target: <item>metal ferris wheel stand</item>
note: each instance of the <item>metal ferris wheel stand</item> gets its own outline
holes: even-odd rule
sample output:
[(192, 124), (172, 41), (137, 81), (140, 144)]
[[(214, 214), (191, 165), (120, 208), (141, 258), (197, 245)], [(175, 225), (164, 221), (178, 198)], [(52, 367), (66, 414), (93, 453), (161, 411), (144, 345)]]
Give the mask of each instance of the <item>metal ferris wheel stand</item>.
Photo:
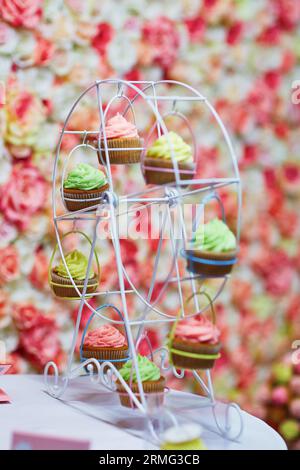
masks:
[[(235, 190), (237, 199), (236, 232), (237, 242), (240, 236), (241, 202), (241, 187), (237, 161), (229, 135), (218, 113), (205, 97), (192, 87), (183, 83), (169, 80), (163, 81), (129, 81), (118, 79), (109, 79), (95, 82), (78, 97), (69, 111), (60, 135), (54, 164), (52, 189), (53, 219), (58, 251), (69, 276), (70, 284), (80, 302), (66, 370), (61, 377), (58, 368), (53, 360), (45, 366), (44, 375), (46, 390), (52, 396), (59, 399), (63, 396), (71, 380), (88, 371), (91, 381), (97, 384), (101, 384), (112, 393), (116, 393), (116, 380), (120, 383), (127, 394), (134, 410), (140, 413), (148, 419), (150, 437), (159, 443), (160, 436), (152, 421), (147, 395), (144, 391), (137, 359), (137, 352), (140, 342), (145, 338), (144, 329), (147, 324), (174, 324), (177, 318), (157, 307), (158, 301), (171, 283), (175, 283), (178, 293), (181, 315), (187, 318), (203, 313), (215, 300), (223, 290), (229, 277), (227, 274), (220, 276), (221, 285), (206, 307), (200, 308), (197, 295), (199, 288), (197, 283), (200, 279), (202, 285), (207, 276), (200, 276), (191, 269), (185, 277), (181, 276), (178, 261), (180, 254), (187, 258), (187, 234), (182, 206), (186, 198), (192, 195), (199, 196), (199, 209), (196, 219), (209, 201), (216, 199), (220, 205), (223, 219), (225, 220), (225, 210), (218, 192), (219, 188), (230, 186)], [(111, 168), (110, 151), (105, 130), (105, 125), (108, 113), (112, 106), (119, 99), (125, 104), (124, 115), (130, 110), (135, 121), (134, 105), (142, 99), (154, 119), (154, 124), (150, 130), (149, 134), (156, 132), (158, 136), (165, 135), (170, 147), (171, 160), (173, 168), (169, 169), (174, 175), (174, 181), (170, 184), (153, 186), (136, 193), (120, 196), (115, 191)], [(233, 175), (226, 178), (203, 178), (193, 177), (189, 180), (181, 178), (181, 173), (172, 145), (168, 136), (168, 128), (165, 122), (166, 117), (176, 116), (183, 120), (191, 133), (195, 156), (197, 145), (196, 138), (188, 119), (176, 106), (181, 102), (204, 105), (212, 115), (220, 129), (230, 158)], [(134, 284), (125, 268), (122, 258), (118, 221), (120, 202), (125, 200), (129, 203), (141, 203), (141, 207), (151, 204), (162, 205), (164, 212), (149, 290), (147, 297), (140, 293)], [(96, 205), (61, 214), (57, 213), (57, 196), (61, 197), (64, 204), (63, 183), (67, 165), (77, 147), (88, 147), (100, 156), (106, 173), (109, 187), (101, 196), (101, 200), (94, 201)], [(131, 387), (123, 379), (113, 360), (100, 361), (95, 358), (85, 358), (83, 352), (84, 338), (91, 321), (97, 317), (116, 325), (122, 325), (126, 332), (129, 354), (136, 379), (137, 393), (133, 393)], [(92, 265), (93, 258), (97, 256), (96, 250), (97, 230), (101, 217), (97, 209), (104, 205), (109, 213), (109, 228), (117, 266), (118, 290), (89, 292), (88, 274)], [(93, 234), (91, 238), (86, 277), (82, 285), (78, 285), (71, 275), (66, 262), (62, 242), (67, 233), (61, 237), (59, 227), (61, 222), (66, 220), (75, 222), (88, 220), (93, 222)], [(226, 405), (225, 414), (220, 418), (218, 411), (218, 403), (215, 399), (210, 370), (205, 370), (206, 383), (197, 370), (192, 370), (192, 375), (207, 397), (198, 408), (210, 408), (215, 424), (214, 431), (229, 439), (239, 439), (243, 431), (243, 419), (238, 405), (231, 403)], [(90, 93), (95, 93), (99, 118), (99, 128), (95, 130), (69, 130), (68, 126), (71, 116), (79, 104)], [(151, 299), (158, 272), (164, 230), (169, 230), (172, 255), (171, 267), (164, 281), (162, 289), (154, 302)], [(165, 346), (149, 353), (155, 356), (159, 354), (161, 373), (169, 371), (177, 378), (185, 378), (185, 369), (177, 370), (172, 363), (168, 363), (169, 351)], [(83, 142), (75, 147), (63, 161), (61, 179), (58, 174), (61, 161), (61, 146), (64, 136), (74, 134), (83, 137)], [(122, 312), (109, 302), (94, 309), (88, 301), (91, 295), (108, 297), (117, 294), (121, 298)], [(91, 313), (81, 340), (80, 353), (80, 364), (73, 366), (75, 350), (80, 329), (83, 307), (87, 308)], [(134, 295), (144, 304), (144, 311), (136, 318), (129, 318), (127, 299), (128, 295)], [(182, 284), (187, 281), (191, 287), (195, 310), (186, 315)], [(140, 143), (145, 147), (133, 149), (141, 152), (141, 167), (144, 177), (146, 169), (144, 159), (148, 138)], [(233, 432), (231, 428), (231, 412), (237, 413), (240, 421), (239, 428)], [(161, 412), (168, 422), (178, 422), (166, 405)], [(104, 108), (103, 103), (104, 90), (115, 88), (115, 92)], [(105, 314), (106, 307), (112, 307), (118, 314), (120, 319), (116, 320)], [(171, 103), (172, 109), (164, 114), (159, 111), (161, 103), (166, 104)], [(176, 210), (179, 215), (176, 228), (171, 215), (171, 210)], [(175, 229), (179, 229), (182, 239), (178, 242), (175, 238)], [(158, 90), (163, 87), (171, 94), (157, 94)], [(128, 151), (128, 148), (113, 148), (114, 152)], [(90, 136), (95, 143), (95, 135), (97, 139), (97, 146), (90, 145)], [(160, 191), (161, 195), (151, 196), (154, 190)], [(236, 257), (223, 265), (236, 263)], [(138, 328), (137, 337), (133, 335), (133, 328)], [(131, 99), (126, 94), (126, 90), (131, 90)], [(130, 288), (125, 289), (125, 279)], [(176, 94), (171, 93), (175, 87)], [(192, 263), (200, 261), (192, 259)]]

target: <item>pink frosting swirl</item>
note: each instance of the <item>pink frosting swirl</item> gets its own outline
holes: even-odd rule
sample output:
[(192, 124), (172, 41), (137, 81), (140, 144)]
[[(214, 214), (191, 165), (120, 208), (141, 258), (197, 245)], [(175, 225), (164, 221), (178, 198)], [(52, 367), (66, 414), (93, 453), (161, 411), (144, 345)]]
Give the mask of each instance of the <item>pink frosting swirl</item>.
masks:
[(84, 346), (89, 347), (104, 347), (102, 348), (109, 347), (121, 347), (126, 345), (126, 340), (123, 334), (119, 330), (114, 327), (110, 325), (104, 325), (96, 329), (88, 332), (85, 338)]
[(108, 120), (105, 129), (107, 139), (120, 138), (134, 138), (138, 137), (137, 129), (135, 125), (129, 122), (118, 112), (115, 116)]
[(175, 331), (175, 337), (181, 340), (190, 342), (195, 343), (199, 343), (217, 344), (219, 340), (220, 332), (216, 325), (215, 325), (210, 321), (202, 315), (200, 316), (182, 320), (178, 322)]

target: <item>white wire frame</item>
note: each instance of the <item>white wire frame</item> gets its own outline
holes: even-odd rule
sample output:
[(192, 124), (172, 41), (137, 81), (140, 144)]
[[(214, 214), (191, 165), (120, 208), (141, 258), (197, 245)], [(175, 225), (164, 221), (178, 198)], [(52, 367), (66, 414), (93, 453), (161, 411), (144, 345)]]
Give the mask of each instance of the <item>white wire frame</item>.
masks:
[[(167, 277), (166, 284), (176, 281), (179, 293), (181, 308), (184, 315), (183, 296), (180, 283), (188, 279), (191, 283), (193, 293), (196, 293), (196, 276), (192, 275), (184, 279), (180, 277), (177, 262), (178, 250), (174, 243), (172, 221), (170, 215), (170, 193), (172, 197), (172, 204), (176, 199), (180, 212), (180, 223), (185, 243), (186, 235), (181, 206), (184, 197), (199, 192), (209, 191), (232, 184), (236, 184), (238, 201), (237, 216), (237, 227), (236, 232), (238, 242), (240, 237), (241, 207), (241, 190), (240, 179), (237, 161), (229, 135), (219, 115), (206, 98), (193, 88), (180, 82), (170, 80), (157, 82), (147, 81), (136, 81), (130, 82), (118, 79), (109, 79), (95, 82), (79, 96), (69, 111), (62, 130), (58, 144), (53, 173), (52, 199), (53, 203), (53, 216), (56, 236), (60, 254), (73, 286), (80, 298), (80, 302), (63, 389), (59, 390), (50, 388), (50, 393), (54, 396), (61, 396), (73, 374), (72, 369), (73, 358), (81, 319), (82, 311), (84, 304), (91, 312), (95, 312), (88, 302), (89, 297), (86, 293), (88, 279), (85, 280), (83, 292), (80, 293), (69, 271), (64, 255), (58, 228), (58, 222), (65, 220), (95, 220), (94, 236), (88, 261), (88, 272), (89, 272), (95, 247), (97, 227), (99, 220), (98, 214), (90, 213), (92, 208), (88, 208), (89, 214), (85, 209), (57, 216), (56, 207), (56, 179), (58, 163), (63, 136), (67, 134), (77, 134), (87, 136), (91, 134), (98, 134), (98, 152), (100, 152), (100, 135), (103, 139), (107, 174), (110, 190), (104, 194), (104, 199), (109, 206), (111, 214), (111, 226), (114, 249), (115, 250), (120, 288), (114, 291), (98, 292), (97, 295), (120, 294), (124, 315), (124, 322), (115, 321), (99, 312), (95, 313), (107, 321), (117, 324), (125, 323), (129, 332), (128, 339), (133, 365), (136, 371), (140, 400), (139, 402), (128, 387), (124, 387), (140, 411), (147, 414), (147, 405), (138, 367), (134, 340), (130, 328), (138, 325), (140, 334), (146, 324), (165, 323), (174, 322), (175, 318), (157, 309), (150, 301), (155, 279), (156, 272), (153, 273), (147, 300), (140, 294), (131, 281), (122, 262), (119, 238), (116, 221), (118, 202), (113, 189), (113, 183), (105, 127), (106, 117), (112, 103), (118, 98), (125, 99), (132, 111), (134, 120), (133, 102), (139, 97), (145, 100), (155, 117), (157, 125), (158, 134), (164, 133), (169, 144), (175, 177), (175, 191), (166, 189), (163, 197), (145, 197), (153, 188), (119, 198), (134, 203), (139, 202), (145, 204), (165, 204), (171, 232), (171, 242), (176, 274), (175, 278)], [(234, 176), (229, 178), (212, 178), (187, 180), (181, 181), (177, 162), (163, 117), (159, 114), (158, 101), (173, 101), (173, 108), (177, 101), (197, 101), (205, 104), (212, 113), (220, 128), (228, 148), (234, 171)], [(70, 131), (66, 129), (70, 118), (77, 105), (86, 94), (96, 87), (100, 125), (99, 130), (91, 131), (83, 130)], [(136, 294), (145, 305), (145, 310), (141, 317), (133, 320), (129, 319), (126, 297), (129, 294)], [(156, 86), (166, 83), (181, 86), (191, 92), (193, 96), (162, 96), (156, 94)], [(119, 87), (117, 94), (112, 98), (104, 111), (100, 88), (106, 84), (115, 84)], [(210, 372), (206, 370), (207, 380), (207, 386), (195, 370), (193, 375), (210, 399), (210, 405), (214, 405), (214, 395)], [(133, 99), (128, 98), (120, 92), (126, 86), (137, 92)], [(52, 361), (45, 367), (45, 379), (47, 380), (49, 370), (52, 366), (56, 377), (59, 371)], [(200, 311), (197, 296), (194, 296), (195, 308), (195, 313), (188, 316), (193, 316), (206, 310), (208, 305)], [(225, 277), (213, 301), (220, 295), (229, 277)], [(122, 378), (116, 368), (105, 365), (112, 371), (114, 375), (122, 382)], [(203, 187), (190, 191), (183, 191), (186, 185), (192, 186), (201, 185)], [(163, 318), (147, 319), (148, 312), (154, 312)], [(123, 274), (132, 288), (125, 290)], [(98, 373), (104, 382), (104, 368), (98, 368)], [(172, 371), (178, 378), (185, 375), (174, 370)], [(145, 92), (150, 88), (153, 94), (149, 96)], [(88, 360), (85, 365), (94, 364), (94, 360)], [(160, 251), (156, 260), (156, 266), (158, 263)], [(136, 85), (143, 85), (142, 90)], [(62, 180), (65, 173), (64, 166)], [(82, 365), (75, 370), (80, 370)], [(66, 164), (71, 155), (66, 160)]]

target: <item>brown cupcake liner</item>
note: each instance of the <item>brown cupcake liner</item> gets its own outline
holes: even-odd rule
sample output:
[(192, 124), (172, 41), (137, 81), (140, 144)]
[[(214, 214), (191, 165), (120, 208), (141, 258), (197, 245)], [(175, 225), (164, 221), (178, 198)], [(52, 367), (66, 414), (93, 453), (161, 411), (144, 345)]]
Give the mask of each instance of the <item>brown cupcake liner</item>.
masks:
[[(144, 177), (147, 184), (152, 184), (161, 185), (176, 182), (175, 170), (172, 161), (168, 161), (161, 159), (154, 159), (146, 158), (144, 161)], [(181, 181), (182, 180), (188, 180), (193, 179), (195, 172), (195, 164), (188, 164), (178, 163), (178, 168)], [(170, 169), (171, 171), (166, 172), (160, 171), (160, 168)], [(191, 171), (189, 173), (185, 173), (179, 170)], [(151, 169), (145, 167), (150, 167), (154, 169)]]
[[(107, 142), (110, 164), (131, 164), (140, 162), (141, 155), (143, 142), (139, 137), (133, 138), (108, 139)], [(106, 157), (105, 150), (103, 142), (101, 142), (101, 150), (97, 152), (98, 154), (98, 159), (100, 164), (106, 163)], [(117, 148), (123, 148), (123, 150), (113, 150)], [(141, 148), (138, 150), (133, 150), (133, 148)]]
[[(159, 380), (153, 381), (146, 381), (142, 382), (143, 389), (145, 394), (163, 393), (165, 389), (166, 383), (165, 377), (161, 376)], [(119, 394), (121, 404), (126, 407), (135, 408), (135, 406), (127, 392), (120, 381), (118, 380), (116, 381), (117, 391)], [(133, 381), (130, 385), (130, 381), (127, 381), (128, 386), (129, 386), (136, 397), (140, 399), (138, 384)], [(159, 399), (163, 401), (164, 397), (163, 394)]]
[[(55, 268), (52, 268), (50, 276), (50, 285), (52, 289), (56, 296), (66, 298), (79, 298), (77, 293), (70, 279), (59, 275), (55, 272)], [(86, 292), (88, 294), (94, 293), (96, 291), (99, 284), (99, 280), (98, 275), (95, 274), (93, 277), (88, 280)], [(80, 281), (76, 280), (75, 282), (78, 289), (82, 293), (84, 285), (84, 280)]]
[[(210, 369), (214, 366), (216, 359), (207, 357), (208, 358), (187, 357), (175, 353), (177, 352), (170, 351), (171, 360), (175, 368), (192, 370), (205, 369)], [(197, 344), (185, 341), (180, 340), (175, 338), (172, 343), (171, 349), (181, 351), (188, 353), (190, 352), (194, 354), (206, 355), (210, 356), (219, 353), (221, 348), (221, 342), (214, 345), (202, 343), (197, 343)]]
[(64, 188), (63, 191), (64, 198), (69, 198), (73, 200), (64, 199), (65, 205), (70, 212), (94, 206), (101, 202), (101, 196), (103, 192), (110, 188), (108, 183), (99, 188), (85, 191), (86, 190), (72, 189), (68, 189)]
[[(118, 348), (98, 348), (88, 347), (84, 346), (82, 350), (82, 359), (86, 359), (93, 358), (103, 361), (103, 362), (108, 361), (113, 361), (112, 363), (118, 370), (127, 362), (129, 354), (128, 348), (127, 344), (122, 347)], [(125, 361), (121, 361), (122, 358)]]
[(186, 250), (187, 263), (187, 267), (188, 271), (205, 276), (212, 277), (221, 277), (229, 274), (232, 270), (234, 264), (222, 265), (214, 265), (199, 261), (195, 261), (189, 258), (190, 256), (192, 257), (199, 258), (216, 261), (228, 261), (236, 258), (237, 254), (237, 250), (232, 250), (225, 253), (215, 253), (197, 250)]

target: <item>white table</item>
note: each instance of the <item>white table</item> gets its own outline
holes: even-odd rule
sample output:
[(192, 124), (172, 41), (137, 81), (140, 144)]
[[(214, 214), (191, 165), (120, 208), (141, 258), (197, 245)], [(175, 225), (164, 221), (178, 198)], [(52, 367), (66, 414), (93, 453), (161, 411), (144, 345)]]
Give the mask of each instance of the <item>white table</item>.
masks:
[[(118, 450), (131, 449), (150, 449), (154, 447), (146, 443), (142, 436), (147, 434), (142, 432), (139, 437), (130, 433), (128, 427), (133, 415), (137, 413), (120, 406), (116, 394), (110, 393), (103, 390), (99, 393), (99, 385), (92, 384), (87, 377), (80, 377), (72, 381), (64, 396), (62, 401), (53, 398), (46, 393), (42, 376), (26, 375), (6, 375), (0, 377), (0, 385), (11, 398), (12, 404), (0, 404), (0, 449), (10, 449), (11, 436), (13, 431), (23, 431), (45, 435), (82, 438), (90, 440), (92, 449)], [(208, 430), (204, 431), (203, 437), (209, 449), (268, 449), (285, 450), (286, 446), (282, 438), (271, 428), (267, 424), (243, 411), (244, 430), (239, 442), (230, 441), (215, 433)], [(172, 391), (169, 399), (168, 408), (179, 416), (183, 410), (187, 419), (195, 420), (195, 416), (200, 416), (203, 424), (211, 420), (207, 410), (195, 409), (201, 398), (190, 394)], [(117, 419), (116, 426), (107, 423)], [(188, 402), (192, 403), (188, 410), (184, 404)]]

